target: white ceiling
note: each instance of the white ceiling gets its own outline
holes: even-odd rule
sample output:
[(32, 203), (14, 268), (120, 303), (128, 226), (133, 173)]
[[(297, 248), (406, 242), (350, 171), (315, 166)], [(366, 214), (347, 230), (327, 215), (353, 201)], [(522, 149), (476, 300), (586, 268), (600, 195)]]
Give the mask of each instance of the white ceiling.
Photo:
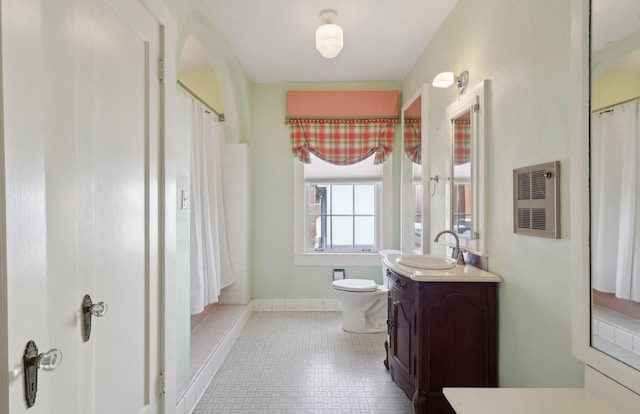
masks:
[[(402, 81), (454, 5), (455, 0), (205, 0), (217, 20), (221, 30), (250, 79), (256, 83), (309, 82)], [(593, 0), (592, 50), (596, 51), (640, 29), (640, 0)], [(344, 29), (345, 47), (335, 59), (324, 59), (315, 49), (315, 29), (320, 25), (319, 12), (331, 7), (339, 13), (335, 21)], [(201, 47), (191, 39), (186, 43), (181, 57), (179, 71), (183, 73), (211, 71), (211, 65)], [(640, 72), (640, 50), (628, 56), (609, 70), (619, 72)]]
[[(250, 79), (255, 83), (306, 82), (401, 81), (415, 62), (452, 8), (457, 0), (205, 0), (216, 18), (220, 28)], [(344, 48), (335, 59), (324, 59), (315, 48), (315, 30), (320, 24), (319, 13), (325, 9), (334, 9), (338, 13), (335, 23), (341, 26), (344, 32)]]

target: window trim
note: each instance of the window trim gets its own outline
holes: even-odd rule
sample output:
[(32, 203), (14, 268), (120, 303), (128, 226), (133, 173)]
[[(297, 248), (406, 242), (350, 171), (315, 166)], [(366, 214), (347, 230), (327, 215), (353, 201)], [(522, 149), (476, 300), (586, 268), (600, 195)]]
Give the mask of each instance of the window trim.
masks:
[[(304, 178), (304, 164), (293, 158), (293, 178), (294, 214), (293, 256), (294, 266), (378, 266), (380, 262), (378, 251), (367, 252), (323, 253), (310, 252), (305, 254), (305, 234), (306, 204), (305, 200), (306, 190)], [(392, 244), (393, 208), (393, 172), (392, 157), (389, 157), (383, 164), (382, 188), (378, 195), (380, 201), (378, 213), (382, 220), (379, 225), (381, 233), (379, 239), (381, 249), (390, 248)]]

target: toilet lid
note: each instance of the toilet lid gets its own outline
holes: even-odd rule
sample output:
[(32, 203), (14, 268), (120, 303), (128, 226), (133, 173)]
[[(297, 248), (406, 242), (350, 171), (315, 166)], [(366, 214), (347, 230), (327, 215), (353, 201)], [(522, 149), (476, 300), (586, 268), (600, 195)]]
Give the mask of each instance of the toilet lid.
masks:
[(383, 249), (379, 251), (379, 255), (383, 257), (386, 257), (391, 254), (402, 254), (402, 252), (398, 250), (390, 249)]
[(337, 289), (341, 290), (359, 292), (368, 292), (375, 291), (379, 288), (375, 281), (366, 279), (340, 279), (332, 282), (333, 286)]

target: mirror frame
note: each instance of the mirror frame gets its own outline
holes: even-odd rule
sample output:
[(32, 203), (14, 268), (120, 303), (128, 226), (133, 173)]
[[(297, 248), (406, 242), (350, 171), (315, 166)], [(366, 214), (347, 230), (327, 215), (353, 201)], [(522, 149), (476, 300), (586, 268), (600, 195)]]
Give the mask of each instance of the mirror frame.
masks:
[[(428, 124), (428, 105), (427, 98), (428, 84), (422, 84), (404, 104), (401, 109), (401, 204), (401, 251), (408, 253), (429, 253), (429, 248), (430, 222), (424, 214), (430, 210), (430, 198), (428, 197), (426, 184), (425, 173), (429, 171), (428, 164), (429, 141), (427, 128)], [(413, 163), (404, 153), (404, 115), (406, 110), (419, 98), (421, 99), (421, 150), (422, 186), (423, 190), (422, 195), (422, 241), (421, 251), (414, 250), (414, 244), (413, 231), (408, 231), (407, 226), (407, 219), (413, 222), (414, 216), (414, 203), (415, 198), (413, 192), (413, 173), (412, 169)]]
[(486, 234), (485, 227), (485, 213), (486, 207), (484, 193), (484, 187), (486, 180), (485, 156), (486, 102), (485, 96), (488, 90), (489, 80), (484, 80), (472, 88), (447, 107), (446, 116), (450, 144), (450, 148), (447, 169), (448, 176), (446, 185), (445, 228), (453, 232), (453, 209), (454, 146), (455, 142), (453, 120), (458, 118), (463, 113), (470, 112), (471, 118), (471, 190), (472, 208), (471, 212), (472, 234), (470, 238), (459, 234), (460, 248), (480, 256), (484, 255)]
[(589, 34), (590, 24), (590, 0), (571, 0), (572, 25), (571, 30), (570, 107), (569, 118), (573, 121), (569, 124), (571, 140), (570, 185), (571, 189), (570, 196), (572, 206), (570, 219), (571, 233), (570, 246), (572, 297), (572, 354), (586, 364), (637, 394), (640, 394), (640, 372), (591, 346), (591, 296), (589, 240), (590, 236), (589, 154), (590, 84)]

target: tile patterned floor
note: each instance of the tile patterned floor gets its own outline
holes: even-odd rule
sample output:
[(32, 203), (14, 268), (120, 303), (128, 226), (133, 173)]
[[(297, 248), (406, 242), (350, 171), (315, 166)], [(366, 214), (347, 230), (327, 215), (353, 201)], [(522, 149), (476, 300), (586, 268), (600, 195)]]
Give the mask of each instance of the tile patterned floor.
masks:
[(242, 333), (193, 412), (197, 414), (230, 413), (389, 413), (399, 414), (412, 412), (410, 401), (393, 382), (383, 364), (385, 334), (355, 334), (344, 332), (340, 327), (341, 312), (254, 312)]

